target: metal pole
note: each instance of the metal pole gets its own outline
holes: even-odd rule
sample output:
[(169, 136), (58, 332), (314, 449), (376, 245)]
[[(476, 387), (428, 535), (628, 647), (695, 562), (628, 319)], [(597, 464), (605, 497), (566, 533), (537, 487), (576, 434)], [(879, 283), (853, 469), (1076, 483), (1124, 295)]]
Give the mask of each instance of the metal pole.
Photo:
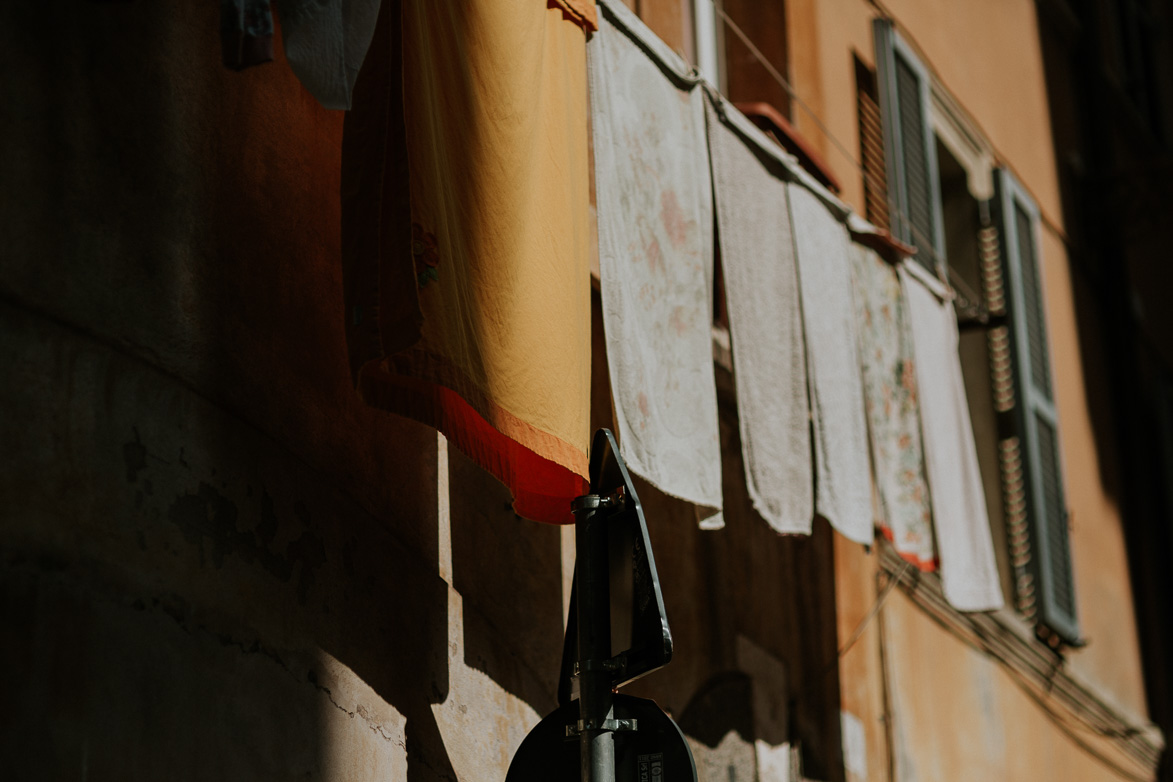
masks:
[(611, 656), (608, 545), (606, 515), (597, 496), (589, 495), (580, 499), (575, 509), (576, 521), (578, 628), (578, 677), (579, 685), (581, 782), (614, 782), (615, 774), (613, 693), (610, 673), (603, 665)]

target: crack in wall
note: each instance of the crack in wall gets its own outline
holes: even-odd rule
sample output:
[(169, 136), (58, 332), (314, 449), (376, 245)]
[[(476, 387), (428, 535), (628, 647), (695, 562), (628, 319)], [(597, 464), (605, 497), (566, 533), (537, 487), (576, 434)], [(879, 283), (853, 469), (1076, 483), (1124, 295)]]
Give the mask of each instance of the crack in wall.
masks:
[[(198, 382), (170, 368), (159, 353), (148, 346), (110, 337), (24, 297), (0, 280), (0, 318), (14, 313), (42, 321), (38, 325), (70, 334), (70, 339), (51, 338), (81, 353), (84, 349), (104, 351), (191, 394), (199, 403), (226, 417), (243, 431), (249, 432), (301, 467), (319, 477), (322, 484), (335, 487), (338, 496), (353, 504), (371, 518), (384, 519), (384, 514), (372, 501), (346, 488), (348, 474), (318, 462), (241, 411), (203, 388)], [(414, 552), (413, 541), (386, 524), (379, 530), (400, 545)], [(144, 446), (145, 456), (165, 464), (171, 463), (148, 450)], [(186, 468), (191, 468), (181, 447), (177, 463)], [(133, 446), (144, 444), (132, 442), (131, 466), (138, 455)], [(88, 343), (86, 348), (73, 348), (76, 343)], [(129, 458), (124, 450), (124, 462)]]
[[(348, 717), (361, 719), (369, 729), (383, 740), (406, 749), (405, 740), (388, 731), (387, 726), (370, 715), (370, 710), (360, 702), (352, 712), (337, 701), (331, 688), (321, 683), (314, 665), (306, 665), (306, 676), (299, 675), (295, 665), (258, 638), (247, 640), (222, 631), (217, 631), (203, 623), (190, 622), (191, 606), (180, 596), (173, 594), (132, 596), (118, 591), (116, 585), (83, 583), (72, 576), (70, 564), (51, 560), (49, 569), (42, 567), (47, 561), (46, 557), (30, 556), (22, 552), (11, 552), (3, 559), (7, 573), (22, 575), (39, 581), (52, 583), (65, 590), (82, 593), (89, 599), (137, 612), (148, 612), (156, 616), (165, 617), (178, 629), (193, 638), (200, 635), (213, 640), (223, 647), (234, 649), (242, 655), (257, 655), (276, 665), (295, 682), (309, 686), (324, 696), (333, 707), (345, 713)], [(322, 650), (314, 649), (317, 654), (328, 654)]]

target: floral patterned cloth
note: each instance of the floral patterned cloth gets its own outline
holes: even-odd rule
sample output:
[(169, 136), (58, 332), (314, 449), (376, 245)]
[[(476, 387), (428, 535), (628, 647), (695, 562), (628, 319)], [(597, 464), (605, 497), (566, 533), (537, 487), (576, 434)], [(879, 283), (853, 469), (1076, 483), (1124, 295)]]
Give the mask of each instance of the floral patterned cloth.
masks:
[(669, 61), (679, 78), (670, 78), (635, 36), (644, 25), (622, 3), (612, 3), (599, 16), (599, 29), (587, 45), (591, 103), (603, 324), (619, 442), (627, 467), (663, 492), (697, 505), (702, 528), (722, 527), (722, 465), (712, 351), (713, 199), (706, 139), (702, 89), (683, 83), (689, 67), (674, 54)]
[(874, 473), (882, 517), (879, 522), (883, 534), (890, 539), (901, 556), (923, 570), (935, 570), (937, 565), (931, 522), (930, 502), (924, 472), (924, 460), (919, 423), (918, 397), (910, 329), (900, 281), (896, 270), (870, 250), (853, 244), (853, 275), (867, 416)]

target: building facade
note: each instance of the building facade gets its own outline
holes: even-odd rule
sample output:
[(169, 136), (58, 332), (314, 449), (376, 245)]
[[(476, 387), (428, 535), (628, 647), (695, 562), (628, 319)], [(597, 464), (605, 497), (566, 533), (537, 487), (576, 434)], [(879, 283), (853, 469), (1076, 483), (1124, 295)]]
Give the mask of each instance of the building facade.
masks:
[[(430, 427), (364, 405), (347, 368), (340, 192), (344, 113), (321, 108), (282, 61), (234, 74), (222, 68), (213, 4), (83, 3), (70, 11), (17, 3), (3, 11), (4, 152), (0, 153), (0, 217), (8, 240), (0, 261), (0, 444), (0, 551), (7, 692), (0, 765), (13, 779), (501, 779), (525, 733), (554, 706), (574, 559), (573, 530), (520, 520), (504, 487)], [(745, 485), (735, 386), (719, 273), (714, 295), (714, 355), (725, 528), (699, 529), (694, 506), (639, 482), (677, 649), (673, 664), (627, 689), (655, 700), (682, 725), (703, 780), (1170, 779), (1162, 731), (1173, 729), (1169, 555), (1173, 557), (1173, 328), (1161, 297), (1173, 291), (1160, 229), (1170, 210), (1170, 11), (1165, 3), (1022, 0), (961, 4), (930, 0), (624, 0), (649, 29), (838, 196), (955, 288), (963, 375), (1005, 608), (969, 614), (952, 608), (936, 574), (909, 567), (882, 538), (861, 547), (817, 519), (809, 536), (779, 536), (760, 519)], [(599, 286), (592, 290), (590, 428), (615, 425)]]

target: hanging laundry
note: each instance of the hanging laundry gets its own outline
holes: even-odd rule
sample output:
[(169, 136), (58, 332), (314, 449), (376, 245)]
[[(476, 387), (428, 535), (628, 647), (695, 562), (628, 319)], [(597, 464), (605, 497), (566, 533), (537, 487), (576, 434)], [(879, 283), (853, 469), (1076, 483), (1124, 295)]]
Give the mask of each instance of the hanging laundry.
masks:
[(599, 15), (599, 30), (587, 45), (590, 74), (602, 303), (610, 377), (622, 452), (629, 468), (664, 492), (700, 506), (701, 526), (721, 526), (722, 476), (712, 349), (712, 194), (705, 137), (703, 95), (683, 61), (660, 43), (656, 63), (640, 44), (655, 38), (633, 14), (617, 3)]
[(732, 350), (742, 452), (748, 492), (758, 514), (778, 532), (809, 534), (814, 511), (814, 490), (805, 350), (791, 225), (784, 169), (779, 162), (760, 155), (741, 135), (723, 122), (710, 100), (705, 102), (721, 257)]
[(269, 0), (221, 0), (221, 29), (222, 59), (225, 66), (237, 71), (273, 60), (273, 20)]
[(411, 260), (412, 228), (409, 167), (404, 108), (401, 0), (388, 0), (378, 20), (370, 49), (355, 85), (352, 108), (344, 118), (341, 169), (341, 226), (343, 278), (348, 350), (352, 372), (356, 380), (360, 369), (369, 361), (413, 347), (422, 335), (423, 314), (420, 308), (417, 273)]
[(816, 480), (816, 511), (848, 539), (870, 545), (874, 536), (865, 411), (848, 253), (850, 242), (847, 229), (815, 194), (799, 184), (789, 185), (789, 200), (794, 232), (808, 363)]
[(925, 480), (915, 365), (907, 310), (897, 270), (874, 252), (858, 244), (852, 244), (854, 290), (856, 295), (860, 353), (875, 483), (880, 503), (880, 527), (901, 557), (925, 571), (936, 570), (928, 489)]
[(986, 504), (958, 352), (958, 334), (955, 313), (944, 286), (912, 263), (904, 262), (899, 271), (906, 298), (913, 341), (925, 459), (944, 595), (955, 608), (966, 611), (995, 610), (1003, 605)]
[(517, 514), (540, 521), (571, 524), (570, 500), (587, 492), (591, 342), (589, 202), (585, 29), (559, 6), (528, 2), (504, 4), (482, 0), (456, 4), (403, 0), (401, 37), (395, 26), (400, 14), (386, 12), (355, 91), (356, 105), (346, 118), (343, 156), (343, 247), (348, 339), (359, 392), (368, 403), (437, 427), (460, 449), (511, 488)]
[(597, 11), (593, 0), (547, 0), (548, 7), (561, 9), (565, 18), (581, 25), (584, 29), (592, 31), (597, 29)]
[(351, 95), (357, 75), (369, 48), (380, 8), (380, 0), (277, 0), (277, 6), (285, 55), (291, 69), (301, 82), (326, 109), (351, 109)]

